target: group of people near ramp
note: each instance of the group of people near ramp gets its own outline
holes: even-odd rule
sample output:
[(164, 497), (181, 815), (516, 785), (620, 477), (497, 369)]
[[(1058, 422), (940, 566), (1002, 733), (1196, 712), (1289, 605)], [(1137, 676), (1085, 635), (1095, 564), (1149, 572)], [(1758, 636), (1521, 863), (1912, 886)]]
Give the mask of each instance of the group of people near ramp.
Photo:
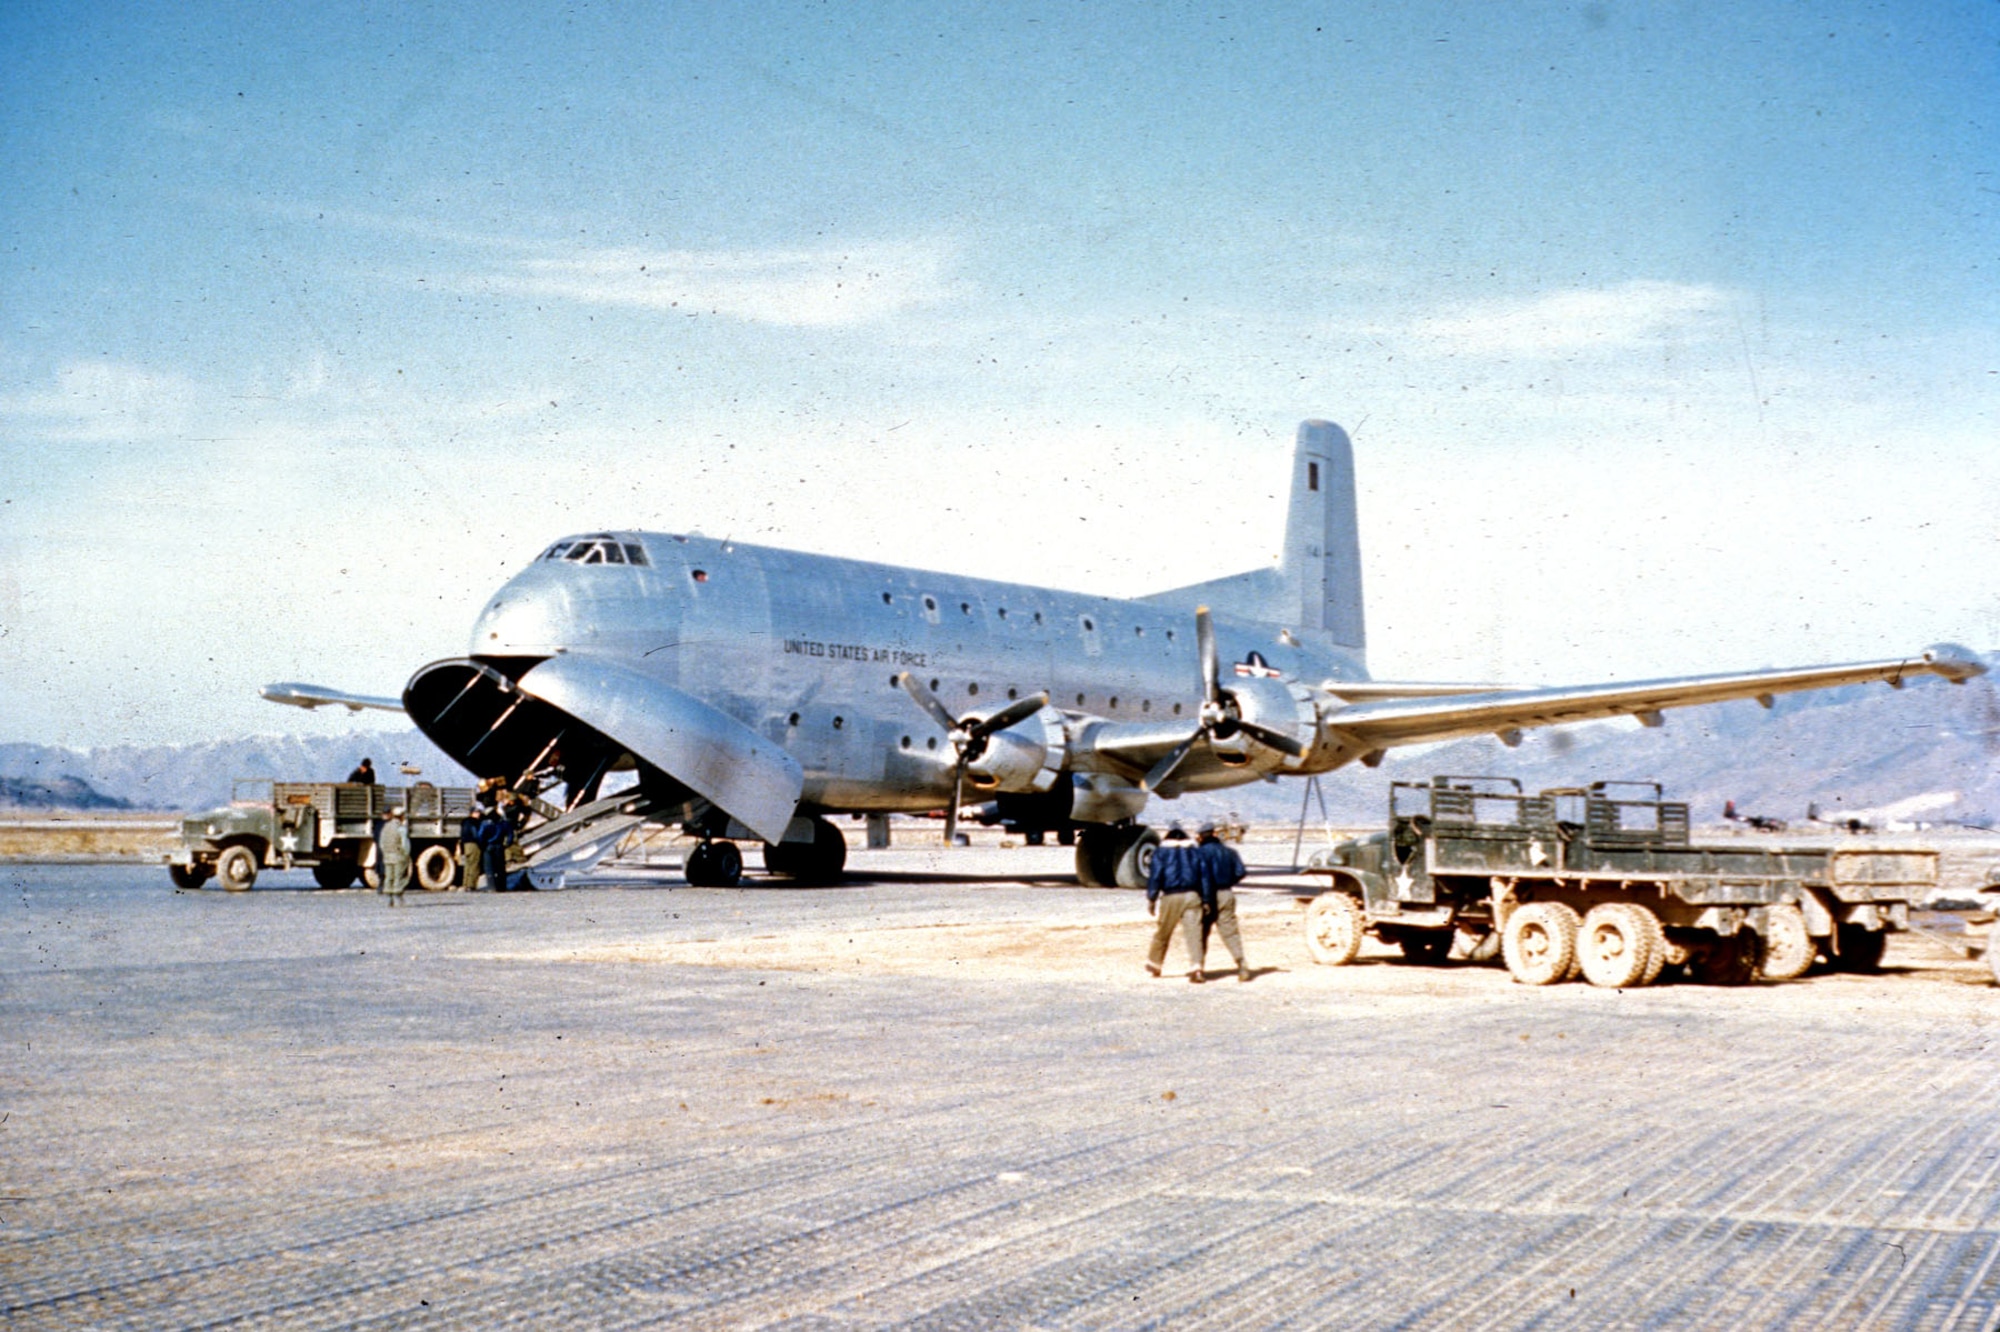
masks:
[(1214, 823), (1204, 821), (1197, 829), (1197, 843), (1185, 845), (1186, 834), (1177, 826), (1170, 829), (1154, 854), (1148, 877), (1147, 896), (1149, 911), (1157, 919), (1145, 966), (1149, 975), (1159, 978), (1174, 930), (1179, 927), (1191, 965), (1187, 979), (1196, 984), (1206, 981), (1205, 958), (1209, 930), (1216, 929), (1234, 960), (1238, 981), (1248, 982), (1252, 977), (1242, 943), (1233, 888), (1244, 877), (1245, 867), (1238, 853), (1218, 838)]

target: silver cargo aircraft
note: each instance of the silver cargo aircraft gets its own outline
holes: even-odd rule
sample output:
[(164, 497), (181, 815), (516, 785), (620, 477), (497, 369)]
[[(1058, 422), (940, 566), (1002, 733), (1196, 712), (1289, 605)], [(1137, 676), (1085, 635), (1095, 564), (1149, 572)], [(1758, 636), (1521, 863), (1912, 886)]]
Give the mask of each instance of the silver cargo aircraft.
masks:
[[(399, 710), (471, 773), (561, 784), (566, 806), (537, 831), (535, 862), (585, 867), (641, 819), (680, 825), (698, 840), (685, 865), (690, 883), (727, 886), (743, 873), (738, 841), (760, 841), (767, 871), (822, 882), (842, 873), (846, 843), (828, 816), (945, 810), (947, 844), (968, 793), (993, 802), (1010, 826), (1074, 836), (1078, 877), (1088, 885), (1140, 885), (1158, 834), (1139, 821), (1150, 799), (1379, 762), (1387, 748), (1488, 732), (1512, 745), (1523, 728), (1625, 715), (1659, 726), (1663, 709), (1794, 691), (1935, 674), (1958, 684), (1985, 671), (1975, 654), (1946, 644), (1903, 659), (1567, 687), (1373, 682), (1367, 673), (1351, 443), (1339, 426), (1310, 420), (1299, 429), (1280, 565), (1128, 601), (683, 535), (602, 531), (558, 540), (496, 593), (477, 619), (467, 655), (419, 668), (397, 701), (296, 684), (267, 685), (264, 697), (308, 708), (329, 704)], [(637, 786), (601, 796), (607, 773), (637, 768)]]

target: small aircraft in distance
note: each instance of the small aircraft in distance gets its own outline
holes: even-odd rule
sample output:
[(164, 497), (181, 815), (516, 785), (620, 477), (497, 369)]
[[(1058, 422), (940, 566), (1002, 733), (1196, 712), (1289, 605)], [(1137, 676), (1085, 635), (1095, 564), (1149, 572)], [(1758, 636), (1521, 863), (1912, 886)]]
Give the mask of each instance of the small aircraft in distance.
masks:
[[(1908, 658), (1568, 687), (1376, 682), (1367, 673), (1352, 448), (1338, 425), (1310, 420), (1299, 428), (1280, 564), (1129, 601), (677, 534), (598, 531), (555, 541), (493, 596), (475, 622), (467, 655), (421, 666), (396, 700), (286, 683), (261, 691), (277, 703), (399, 710), (471, 773), (562, 786), (565, 804), (541, 831), (536, 858), (580, 868), (640, 819), (679, 825), (698, 840), (685, 865), (691, 884), (733, 885), (743, 873), (739, 841), (761, 842), (767, 871), (811, 882), (838, 877), (847, 851), (828, 815), (944, 811), (947, 844), (968, 793), (993, 804), (1011, 826), (1074, 837), (1078, 878), (1091, 885), (1141, 885), (1158, 834), (1139, 821), (1151, 799), (1379, 762), (1387, 748), (1490, 732), (1512, 745), (1524, 728), (1625, 715), (1656, 727), (1664, 709), (1804, 690), (1933, 674), (1959, 684), (1986, 670), (1973, 652), (1943, 644)], [(604, 796), (607, 773), (637, 769), (636, 786)]]

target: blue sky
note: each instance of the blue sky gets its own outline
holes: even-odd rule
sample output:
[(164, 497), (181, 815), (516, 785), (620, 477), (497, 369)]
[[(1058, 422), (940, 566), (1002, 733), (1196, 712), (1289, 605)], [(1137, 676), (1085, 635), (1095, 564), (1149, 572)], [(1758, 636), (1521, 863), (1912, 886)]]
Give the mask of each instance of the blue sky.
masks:
[(680, 529), (1128, 595), (1257, 565), (1274, 550), (1291, 430), (1307, 415), (1343, 421), (1357, 442), (1373, 666), (1378, 676), (1578, 680), (1898, 654), (1942, 638), (2000, 647), (2000, 285), (2000, 10), (1990, 4), (1170, 5), (581, 5), (483, 17), (449, 7), (11, 4), (0, 13), (0, 737), (85, 746), (349, 725), (256, 701), (258, 683), (292, 677), (391, 694), (420, 662), (459, 651), (483, 597), (550, 538), (609, 525)]

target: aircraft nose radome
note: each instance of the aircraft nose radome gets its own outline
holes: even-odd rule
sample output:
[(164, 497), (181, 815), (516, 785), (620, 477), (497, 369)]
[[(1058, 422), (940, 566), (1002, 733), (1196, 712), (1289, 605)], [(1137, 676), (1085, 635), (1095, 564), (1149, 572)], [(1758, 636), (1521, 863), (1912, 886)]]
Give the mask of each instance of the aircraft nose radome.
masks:
[(565, 599), (547, 589), (509, 587), (496, 596), (483, 610), (474, 628), (469, 651), (475, 655), (545, 655), (566, 644), (570, 636)]
[(1923, 659), (1947, 678), (1961, 682), (1987, 673), (1988, 667), (1980, 655), (1961, 645), (1950, 643), (1939, 643), (1931, 646), (1923, 652)]

